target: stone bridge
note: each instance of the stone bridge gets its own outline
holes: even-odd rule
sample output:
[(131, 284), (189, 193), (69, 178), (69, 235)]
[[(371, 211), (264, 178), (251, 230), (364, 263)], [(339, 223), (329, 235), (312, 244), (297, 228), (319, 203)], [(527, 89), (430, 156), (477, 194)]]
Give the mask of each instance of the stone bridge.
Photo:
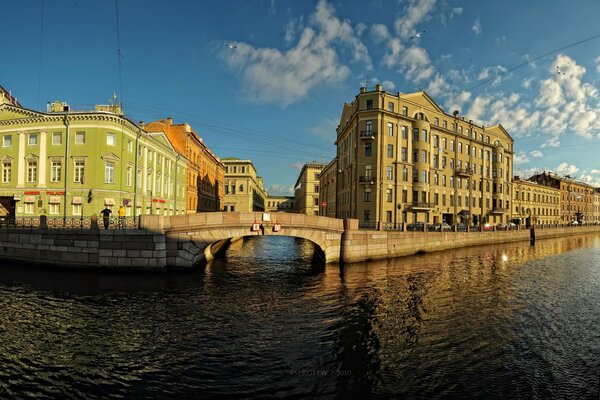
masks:
[(311, 241), (322, 251), (326, 263), (338, 263), (340, 259), (342, 236), (344, 229), (344, 221), (340, 219), (300, 214), (252, 212), (248, 213), (236, 212), (210, 212), (175, 216), (145, 215), (141, 216), (140, 228), (165, 234), (167, 265), (179, 268), (189, 268), (203, 261), (210, 261), (216, 253), (228, 245), (231, 241), (247, 236), (257, 236), (264, 235), (301, 237)]

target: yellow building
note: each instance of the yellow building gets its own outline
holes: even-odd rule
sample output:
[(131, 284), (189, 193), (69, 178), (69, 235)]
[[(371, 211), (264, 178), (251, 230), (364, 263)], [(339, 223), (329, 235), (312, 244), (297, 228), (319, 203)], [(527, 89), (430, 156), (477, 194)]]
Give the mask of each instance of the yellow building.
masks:
[(513, 219), (520, 224), (528, 226), (532, 224), (542, 225), (562, 223), (560, 213), (561, 208), (560, 199), (560, 189), (554, 187), (546, 186), (530, 181), (522, 180), (516, 175), (513, 180), (513, 204), (514, 206)]
[(266, 200), (266, 207), (265, 211), (270, 212), (295, 212), (295, 204), (294, 197), (288, 196), (269, 196)]
[(336, 217), (337, 201), (336, 197), (337, 189), (336, 187), (338, 170), (337, 163), (337, 158), (335, 158), (323, 168), (320, 174), (319, 184), (320, 190), (320, 197), (325, 204), (325, 206), (320, 208), (320, 215), (334, 218)]
[(363, 226), (382, 223), (386, 225), (418, 221), (433, 223), (444, 221), (448, 223), (462, 222), (476, 226), (483, 222), (505, 223), (511, 220), (511, 181), (513, 166), (513, 139), (501, 125), (481, 126), (455, 113), (450, 116), (424, 92), (394, 94), (383, 91), (382, 86), (378, 84), (373, 92), (362, 88), (352, 103), (344, 105), (337, 131), (336, 139), (338, 167), (337, 204), (336, 217), (341, 218), (355, 218), (360, 220)]
[(561, 208), (560, 215), (560, 223), (569, 224), (576, 222), (579, 224), (587, 223), (593, 220), (593, 205), (595, 188), (588, 184), (576, 180), (569, 176), (561, 176), (551, 172), (546, 172), (532, 176), (529, 180), (560, 190), (560, 204)]
[(596, 224), (600, 224), (600, 188), (596, 188), (593, 195), (593, 222)]
[(250, 160), (242, 160), (235, 158), (226, 158), (221, 160), (225, 166), (224, 180), (225, 180), (223, 203), (223, 211), (230, 211), (249, 212), (254, 211), (265, 211), (266, 200), (268, 196), (261, 177), (257, 175), (255, 167)]
[(319, 195), (320, 188), (319, 185), (320, 174), (325, 165), (314, 161), (311, 163), (305, 164), (302, 169), (296, 182), (295, 189), (295, 208), (297, 213), (312, 215), (320, 215), (320, 209), (322, 206)]

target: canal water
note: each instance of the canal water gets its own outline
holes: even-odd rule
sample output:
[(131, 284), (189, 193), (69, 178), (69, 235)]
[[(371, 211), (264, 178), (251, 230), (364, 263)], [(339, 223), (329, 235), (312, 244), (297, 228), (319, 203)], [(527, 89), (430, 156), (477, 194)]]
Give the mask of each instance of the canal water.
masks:
[(284, 237), (258, 237), (234, 243), (225, 256), (201, 271), (169, 274), (136, 274), (54, 270), (3, 263), (0, 269), (0, 398), (163, 398), (299, 398), (375, 398), (598, 399), (600, 392), (600, 235), (550, 240), (464, 249), (381, 261), (329, 267), (321, 264), (310, 241)]

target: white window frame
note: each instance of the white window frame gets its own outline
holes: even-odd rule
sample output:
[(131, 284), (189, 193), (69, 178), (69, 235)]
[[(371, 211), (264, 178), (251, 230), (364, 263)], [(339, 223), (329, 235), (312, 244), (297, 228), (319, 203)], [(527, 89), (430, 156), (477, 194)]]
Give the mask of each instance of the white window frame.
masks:
[[(73, 177), (73, 182), (81, 182), (81, 177), (85, 175), (85, 160), (74, 160)], [(82, 163), (82, 165), (78, 166), (78, 163)]]
[(106, 161), (105, 164), (105, 172), (104, 183), (109, 184), (114, 184), (115, 182), (115, 175), (116, 163), (111, 161)]
[(79, 131), (75, 133), (75, 144), (77, 145), (81, 145), (85, 144), (85, 135), (86, 137), (85, 131)]
[(54, 215), (60, 215), (60, 203), (53, 203), (49, 204), (49, 214)]
[(12, 168), (12, 162), (8, 161), (3, 161), (2, 164), (2, 183), (9, 183), (11, 182)]
[[(4, 148), (8, 148), (12, 147), (12, 135), (4, 135), (3, 138), (3, 146)], [(7, 146), (7, 142), (9, 142), (8, 144)]]
[[(39, 138), (38, 133), (31, 133), (29, 134), (28, 135), (28, 140), (27, 142), (29, 146), (35, 146), (39, 144)], [(32, 143), (32, 139), (35, 138), (35, 143)]]
[[(60, 132), (56, 132), (52, 133), (52, 145), (62, 145), (62, 133)], [(55, 138), (59, 138), (58, 142), (55, 141)]]
[(115, 133), (107, 132), (106, 137), (106, 145), (109, 146), (116, 146), (116, 135)]
[(51, 177), (50, 181), (53, 182), (61, 182), (62, 174), (62, 161), (60, 160), (52, 160), (50, 161), (51, 171)]
[(38, 166), (38, 160), (34, 159), (31, 159), (26, 161), (27, 162), (26, 167), (27, 168), (26, 175), (26, 182), (31, 183), (37, 182)]

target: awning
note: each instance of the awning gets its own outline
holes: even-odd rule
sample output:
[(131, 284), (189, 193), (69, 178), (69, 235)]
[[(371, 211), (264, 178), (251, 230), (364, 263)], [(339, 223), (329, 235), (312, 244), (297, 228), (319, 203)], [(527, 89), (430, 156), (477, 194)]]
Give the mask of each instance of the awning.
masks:
[(50, 196), (49, 199), (49, 204), (60, 204), (61, 202), (61, 197), (59, 196)]
[(79, 196), (80, 197), (73, 197), (72, 200), (72, 204), (76, 205), (83, 204), (83, 197)]
[(24, 202), (27, 203), (34, 203), (35, 201), (35, 196), (24, 196)]
[(105, 198), (104, 201), (105, 206), (114, 206), (115, 204), (115, 199), (113, 198)]

